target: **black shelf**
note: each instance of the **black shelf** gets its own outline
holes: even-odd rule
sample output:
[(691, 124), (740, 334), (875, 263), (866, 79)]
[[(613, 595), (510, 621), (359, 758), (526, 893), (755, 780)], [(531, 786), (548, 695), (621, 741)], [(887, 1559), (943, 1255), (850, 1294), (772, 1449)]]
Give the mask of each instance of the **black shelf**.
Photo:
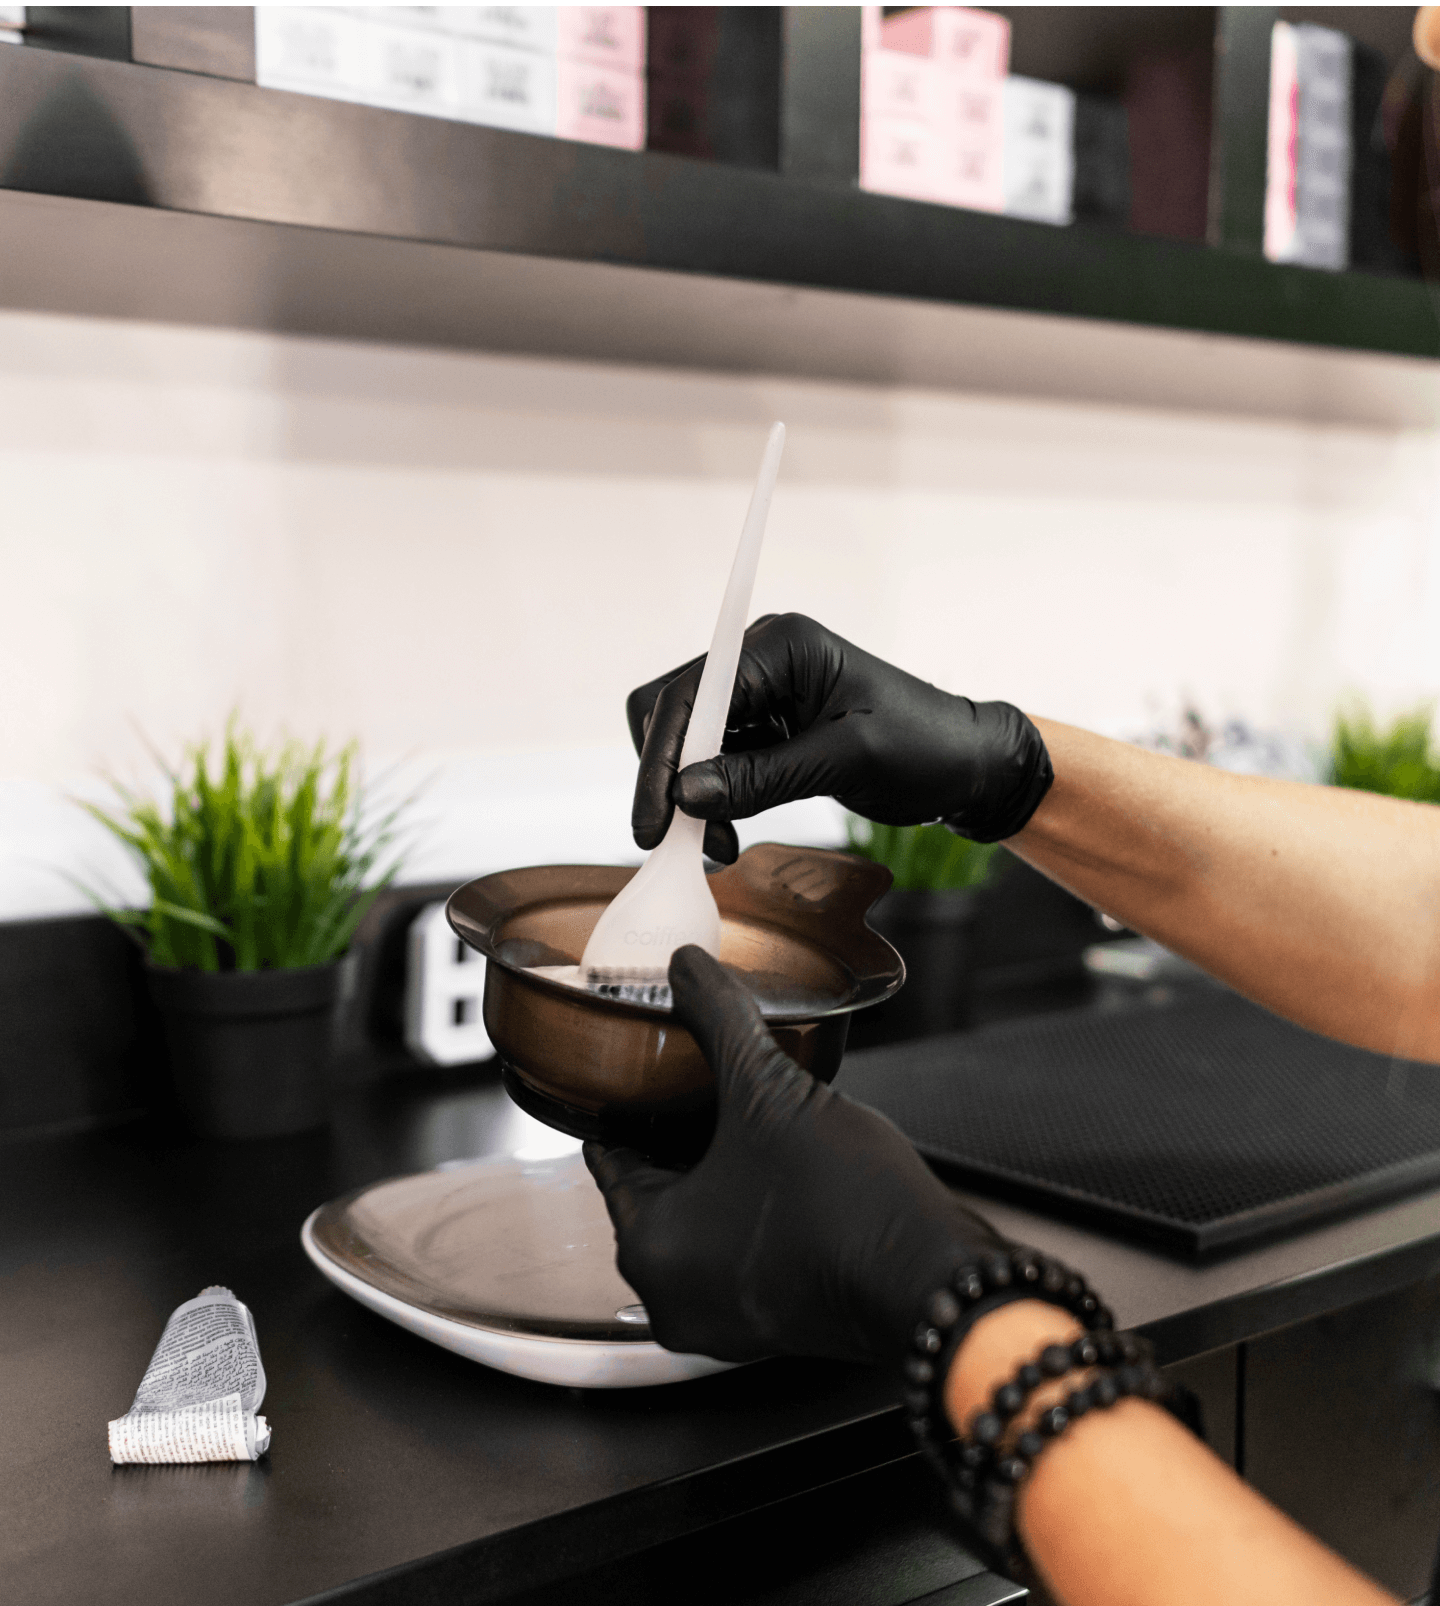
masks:
[[(0, 192), (114, 204), (170, 216), (269, 226), (329, 240), (379, 242), (417, 252), (424, 248), (685, 275), (795, 289), (851, 292), (940, 305), (988, 308), (1424, 358), (1440, 356), (1440, 326), (1424, 283), (1412, 279), (1279, 266), (1236, 252), (1077, 225), (1064, 229), (863, 193), (852, 187), (652, 153), (621, 152), (274, 91), (216, 77), (21, 47), (0, 47)], [(272, 327), (387, 338), (387, 321), (350, 288), (339, 311), (325, 283), (295, 284), (293, 275), (268, 316)], [(173, 318), (180, 264), (157, 232), (154, 285), (111, 286), (100, 310)], [(179, 298), (194, 321), (229, 321), (216, 297), (236, 297), (235, 285), (189, 284)], [(385, 296), (405, 296), (405, 259), (387, 258)], [(25, 215), (0, 206), (0, 224), (16, 243), (26, 230)], [(19, 269), (0, 266), (0, 299), (24, 302), (6, 291)], [(558, 306), (553, 318), (584, 322), (584, 307)]]

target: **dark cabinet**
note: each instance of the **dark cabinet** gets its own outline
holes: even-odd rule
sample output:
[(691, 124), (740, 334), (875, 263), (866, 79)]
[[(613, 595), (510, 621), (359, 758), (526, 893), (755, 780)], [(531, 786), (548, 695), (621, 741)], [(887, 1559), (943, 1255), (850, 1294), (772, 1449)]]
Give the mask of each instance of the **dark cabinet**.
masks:
[(1435, 1387), (1440, 1352), (1440, 1274), (1414, 1287), (1284, 1330), (1243, 1346), (1239, 1462), (1252, 1485), (1338, 1552), (1406, 1601), (1427, 1590), (1440, 1527), (1440, 1398)]
[(1237, 1443), (1236, 1438), (1239, 1365), (1239, 1347), (1214, 1351), (1165, 1367), (1165, 1376), (1172, 1382), (1188, 1390), (1198, 1402), (1206, 1441), (1210, 1448), (1230, 1466), (1236, 1466)]

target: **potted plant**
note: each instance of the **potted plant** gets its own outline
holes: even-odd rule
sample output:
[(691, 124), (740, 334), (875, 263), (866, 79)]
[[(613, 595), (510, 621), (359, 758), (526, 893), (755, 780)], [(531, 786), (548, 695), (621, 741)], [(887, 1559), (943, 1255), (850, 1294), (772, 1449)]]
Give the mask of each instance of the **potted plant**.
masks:
[(291, 742), (266, 752), (231, 719), (213, 776), (206, 745), (192, 746), (177, 770), (166, 769), (170, 791), (166, 806), (117, 785), (118, 810), (83, 805), (137, 857), (151, 890), (148, 910), (104, 910), (137, 937), (146, 951), (148, 987), (161, 1016), (177, 1097), (193, 1128), (205, 1135), (234, 1138), (286, 1135), (322, 1125), (328, 1115), (327, 1071), (334, 1019), (342, 988), (342, 957), (370, 903), (398, 870), (398, 860), (375, 872), (394, 839), (395, 811), (374, 822), (364, 818), (354, 744), (334, 754)]
[(877, 824), (852, 816), (847, 824), (849, 851), (890, 868), (894, 884), (870, 913), (869, 923), (899, 951), (906, 964), (906, 983), (898, 994), (857, 1021), (856, 1046), (930, 1036), (964, 1027), (968, 1016), (969, 933), (976, 912), (977, 890), (997, 874), (997, 844), (976, 844), (937, 824), (900, 827)]
[(1342, 712), (1336, 716), (1331, 755), (1331, 784), (1413, 800), (1440, 804), (1440, 767), (1433, 762), (1431, 747), (1432, 708), (1425, 706), (1396, 718), (1387, 729), (1378, 729), (1370, 712), (1359, 705), (1348, 714)]

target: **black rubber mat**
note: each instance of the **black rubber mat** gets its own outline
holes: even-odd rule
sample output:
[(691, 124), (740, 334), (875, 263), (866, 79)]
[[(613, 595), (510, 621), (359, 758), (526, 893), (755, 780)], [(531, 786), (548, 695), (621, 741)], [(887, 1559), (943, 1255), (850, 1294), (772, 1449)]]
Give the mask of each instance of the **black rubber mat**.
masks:
[(1440, 1069), (1344, 1047), (1289, 1024), (1224, 990), (1208, 988), (1169, 1004), (1110, 1013), (1075, 1011), (856, 1054), (843, 1065), (837, 1087), (891, 1117), (925, 1155), (977, 1188), (1162, 1242), (1192, 1256), (1233, 1249), (1440, 1181)]

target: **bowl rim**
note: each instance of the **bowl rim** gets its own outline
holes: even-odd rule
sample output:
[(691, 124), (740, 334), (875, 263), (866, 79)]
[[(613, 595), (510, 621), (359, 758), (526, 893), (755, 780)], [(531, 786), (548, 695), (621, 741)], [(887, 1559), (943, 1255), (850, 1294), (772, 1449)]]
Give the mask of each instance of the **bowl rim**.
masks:
[[(842, 851), (764, 842), (747, 847), (734, 862), (710, 875), (717, 894), (748, 890), (765, 871), (781, 872), (801, 860), (811, 870), (829, 870), (837, 893), (843, 894), (839, 908), (825, 914), (807, 911), (801, 894), (793, 897), (787, 920), (765, 912), (746, 911), (747, 921), (806, 938), (836, 961), (851, 980), (846, 998), (821, 1008), (762, 1012), (767, 1023), (797, 1025), (855, 1012), (892, 996), (905, 983), (905, 962), (892, 945), (868, 923), (867, 915), (892, 884), (892, 873), (883, 866)], [(454, 934), (517, 982), (573, 1004), (602, 1010), (611, 1018), (620, 1013), (652, 1021), (671, 1019), (670, 1006), (603, 998), (536, 973), (506, 957), (497, 950), (496, 933), (503, 923), (524, 909), (538, 904), (589, 901), (598, 895), (613, 897), (637, 871), (637, 866), (556, 864), (517, 867), (476, 878), (458, 887), (446, 902), (447, 920)], [(517, 897), (513, 879), (541, 874), (582, 877), (589, 887), (570, 898), (548, 895)], [(837, 932), (836, 915), (850, 916), (850, 942), (843, 951), (820, 937)], [(727, 965), (742, 980), (746, 973)]]

